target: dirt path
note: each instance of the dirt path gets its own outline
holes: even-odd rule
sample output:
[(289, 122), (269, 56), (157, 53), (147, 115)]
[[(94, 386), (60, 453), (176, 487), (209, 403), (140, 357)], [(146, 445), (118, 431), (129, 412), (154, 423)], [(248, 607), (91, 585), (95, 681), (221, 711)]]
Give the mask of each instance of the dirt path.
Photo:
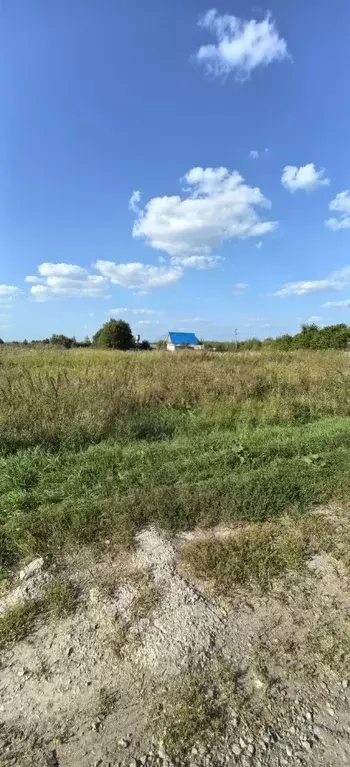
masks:
[[(135, 553), (121, 558), (109, 554), (97, 561), (87, 552), (61, 562), (60, 574), (77, 584), (82, 592), (77, 610), (63, 619), (39, 624), (34, 633), (2, 652), (0, 672), (0, 743), (1, 765), (68, 767), (104, 767), (125, 764), (135, 767), (146, 764), (169, 765), (168, 742), (173, 744), (184, 713), (177, 714), (179, 697), (183, 708), (190, 688), (193, 723), (189, 729), (189, 745), (184, 742), (178, 754), (193, 765), (232, 764), (255, 767), (303, 764), (327, 767), (350, 764), (350, 676), (344, 675), (349, 666), (337, 644), (327, 652), (313, 646), (309, 636), (322, 636), (325, 643), (331, 626), (340, 635), (350, 616), (350, 589), (347, 575), (331, 556), (323, 554), (310, 561), (307, 575), (291, 582), (288, 591), (276, 589), (269, 597), (234, 592), (230, 603), (213, 597), (207, 584), (196, 583), (179, 567), (178, 550), (184, 540), (172, 541), (152, 528), (137, 535)], [(35, 574), (21, 579), (16, 592), (0, 601), (4, 612), (15, 600), (32, 599), (41, 591), (48, 577), (42, 564), (36, 565)], [(208, 730), (220, 703), (223, 724), (212, 735)], [(192, 740), (201, 715), (202, 739)], [(340, 654), (336, 669), (331, 669), (331, 652)], [(201, 677), (208, 686), (202, 701)], [(162, 729), (168, 720), (171, 737)]]

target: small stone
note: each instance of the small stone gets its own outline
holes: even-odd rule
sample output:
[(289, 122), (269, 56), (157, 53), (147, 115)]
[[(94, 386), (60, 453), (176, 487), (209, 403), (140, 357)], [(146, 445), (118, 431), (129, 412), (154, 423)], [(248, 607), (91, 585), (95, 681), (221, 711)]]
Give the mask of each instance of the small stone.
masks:
[(20, 571), (19, 576), (20, 580), (26, 580), (35, 576), (42, 570), (44, 562), (42, 557), (37, 559), (33, 560), (24, 568)]
[(129, 767), (137, 767), (137, 763), (136, 759), (132, 759), (129, 765)]
[(251, 756), (253, 756), (255, 752), (255, 746), (253, 744), (249, 744), (247, 747), (247, 753)]
[(139, 760), (141, 765), (142, 765), (142, 766), (146, 764), (147, 760), (147, 755), (142, 755)]
[(308, 711), (305, 716), (306, 716), (306, 720), (311, 721), (312, 719), (312, 713)]
[(233, 754), (238, 757), (241, 755), (242, 751), (242, 750), (238, 744), (233, 744), (232, 749)]
[(93, 605), (97, 605), (99, 601), (99, 589), (96, 587), (94, 587), (90, 589), (89, 593), (89, 597), (90, 601)]
[(335, 713), (334, 709), (327, 704), (327, 710), (330, 716), (333, 717), (334, 717)]
[(349, 686), (349, 680), (347, 679), (343, 679), (341, 684), (343, 689), (347, 689)]
[(102, 759), (98, 759), (100, 760), (95, 761), (94, 766), (95, 767), (102, 767), (103, 762)]
[(244, 739), (242, 738), (244, 737), (240, 737), (239, 739), (239, 743), (242, 749), (245, 749), (247, 744), (246, 743)]
[(311, 752), (311, 747), (312, 749), (311, 743), (308, 741), (303, 741), (302, 744), (303, 747), (306, 751)]
[(69, 657), (73, 654), (74, 650), (72, 646), (70, 646), (67, 650), (67, 656)]
[(128, 748), (130, 745), (130, 740), (129, 740), (126, 738), (121, 738), (118, 742), (118, 746), (122, 748)]
[(92, 723), (92, 730), (98, 732), (101, 726), (101, 724), (100, 720), (96, 720), (96, 721)]
[(286, 746), (286, 750), (287, 756), (292, 757), (293, 755), (293, 751), (291, 747), (287, 744)]

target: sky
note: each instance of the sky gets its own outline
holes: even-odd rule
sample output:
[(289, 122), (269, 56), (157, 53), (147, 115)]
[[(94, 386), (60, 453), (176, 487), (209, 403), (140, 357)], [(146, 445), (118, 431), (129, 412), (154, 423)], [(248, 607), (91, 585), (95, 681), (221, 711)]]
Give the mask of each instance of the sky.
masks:
[(171, 330), (193, 330), (199, 337), (213, 340), (272, 336), (297, 331), (303, 321), (323, 325), (349, 321), (350, 309), (350, 102), (348, 93), (350, 6), (348, 0), (283, 0), (269, 0), (267, 5), (248, 4), (247, 0), (167, 0), (0, 0), (0, 336), (5, 340), (38, 339), (59, 332), (79, 339), (92, 334), (110, 317), (123, 317), (142, 338), (157, 340)]

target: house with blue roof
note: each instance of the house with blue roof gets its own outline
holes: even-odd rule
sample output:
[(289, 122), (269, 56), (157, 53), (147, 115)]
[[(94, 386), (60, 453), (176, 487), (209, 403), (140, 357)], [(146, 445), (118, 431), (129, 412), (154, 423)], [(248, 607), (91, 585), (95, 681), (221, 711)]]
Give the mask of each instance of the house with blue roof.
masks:
[(194, 333), (188, 332), (169, 332), (166, 341), (166, 347), (168, 351), (177, 351), (185, 349), (196, 350), (201, 350), (202, 347), (198, 339)]

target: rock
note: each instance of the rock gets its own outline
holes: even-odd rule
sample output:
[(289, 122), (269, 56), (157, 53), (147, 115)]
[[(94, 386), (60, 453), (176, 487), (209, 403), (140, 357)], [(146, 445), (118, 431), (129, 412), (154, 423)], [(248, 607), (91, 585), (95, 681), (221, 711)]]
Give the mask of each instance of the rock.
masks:
[(312, 747), (310, 742), (306, 740), (302, 742), (302, 746), (306, 751), (311, 752), (311, 749)]
[(102, 759), (98, 759), (100, 760), (95, 761), (94, 766), (95, 767), (102, 767), (103, 762)]
[(334, 709), (327, 704), (327, 710), (330, 716), (333, 717), (334, 717), (335, 713)]
[(253, 756), (255, 752), (255, 746), (253, 744), (249, 744), (247, 747), (247, 753), (251, 756)]
[(239, 739), (239, 743), (242, 749), (245, 749), (247, 744), (246, 743), (243, 737), (240, 737)]
[(89, 597), (90, 601), (93, 605), (97, 605), (100, 597), (99, 590), (97, 587), (94, 587), (90, 589), (89, 593)]
[(293, 751), (291, 747), (287, 744), (285, 749), (287, 754), (287, 756), (292, 757), (293, 755)]
[(46, 767), (59, 767), (59, 762), (56, 749), (52, 749), (46, 756), (46, 760), (45, 758), (46, 763)]
[(74, 650), (74, 649), (71, 645), (67, 650), (67, 656), (69, 657), (73, 654)]
[(42, 557), (36, 559), (31, 561), (27, 566), (20, 571), (19, 576), (20, 580), (26, 580), (34, 577), (40, 573), (43, 567), (44, 562)]
[(349, 680), (347, 679), (343, 679), (341, 684), (343, 689), (347, 689), (349, 686)]
[(118, 742), (118, 746), (122, 748), (128, 748), (130, 745), (130, 740), (127, 738), (121, 738)]
[(132, 759), (129, 765), (129, 767), (137, 767), (137, 763), (136, 759)]
[(142, 766), (146, 764), (147, 760), (147, 755), (142, 755), (139, 760), (141, 765), (142, 765)]
[(241, 747), (237, 744), (233, 744), (232, 749), (231, 749), (234, 755), (238, 757), (241, 755), (242, 751)]

